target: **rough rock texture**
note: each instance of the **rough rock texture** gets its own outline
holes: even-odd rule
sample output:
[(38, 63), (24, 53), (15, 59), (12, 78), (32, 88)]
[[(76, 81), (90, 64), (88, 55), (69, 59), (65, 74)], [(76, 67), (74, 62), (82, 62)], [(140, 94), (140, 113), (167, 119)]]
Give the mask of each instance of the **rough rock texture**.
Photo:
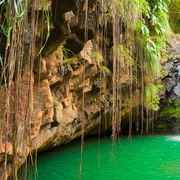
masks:
[[(102, 0), (90, 0), (88, 6), (88, 12), (86, 12), (85, 0), (51, 0), (46, 5), (47, 10), (52, 4), (52, 17), (53, 23), (51, 26), (51, 31), (50, 36), (43, 51), (43, 56), (39, 59), (37, 58), (34, 65), (33, 74), (28, 71), (25, 62), (22, 78), (20, 94), (21, 94), (19, 101), (21, 102), (20, 110), (18, 116), (16, 145), (14, 143), (13, 131), (15, 130), (13, 126), (14, 120), (13, 115), (14, 93), (13, 84), (10, 94), (11, 99), (10, 117), (4, 117), (4, 111), (6, 104), (5, 100), (6, 95), (4, 85), (0, 86), (0, 127), (2, 127), (0, 130), (0, 177), (3, 170), (3, 163), (7, 151), (8, 170), (7, 174), (10, 174), (13, 158), (13, 146), (17, 145), (17, 167), (20, 167), (26, 160), (30, 152), (39, 151), (51, 148), (70, 141), (78, 137), (82, 134), (82, 125), (86, 134), (90, 132), (94, 134), (98, 132), (98, 125), (101, 120), (101, 132), (111, 126), (112, 98), (111, 99), (112, 89), (112, 77), (108, 77), (104, 82), (104, 74), (100, 69), (99, 64), (93, 53), (102, 55), (98, 47), (106, 46), (107, 53), (106, 64), (111, 71), (112, 69), (112, 62), (110, 59), (113, 41), (111, 24), (106, 21), (106, 37), (98, 37), (97, 32), (103, 29), (103, 19), (102, 14), (108, 13), (108, 9), (105, 4), (103, 7), (96, 5)], [(133, 108), (139, 105), (140, 94), (138, 90), (132, 94), (134, 102), (131, 102), (127, 96), (127, 90), (126, 86), (130, 83), (130, 76), (126, 67), (123, 71), (122, 79), (120, 79), (122, 86), (125, 86), (124, 90), (126, 95), (122, 100), (122, 116), (125, 117), (130, 111), (130, 106)], [(172, 70), (171, 86), (167, 85), (166, 90), (170, 92), (174, 92), (173, 97), (179, 96), (179, 87), (175, 74)], [(26, 43), (25, 52), (29, 45), (29, 39), (30, 30), (27, 29)], [(37, 11), (42, 11), (42, 5), (40, 0), (36, 7)], [(177, 69), (179, 66), (173, 60), (173, 64), (168, 68)], [(32, 89), (29, 89), (28, 79), (31, 79)], [(39, 50), (39, 42), (37, 39), (37, 44), (36, 55)], [(28, 98), (29, 91), (31, 94), (31, 99)], [(164, 81), (168, 81), (168, 74)], [(106, 42), (101, 42), (102, 39)]]
[[(21, 88), (19, 92), (21, 95), (19, 99), (20, 104), (18, 118), (17, 122), (14, 122), (14, 90), (12, 84), (10, 100), (11, 105), (9, 111), (10, 117), (4, 117), (5, 112), (6, 100), (5, 87), (0, 85), (0, 126), (2, 127), (0, 130), (0, 178), (4, 172), (4, 167), (3, 162), (7, 159), (8, 163), (7, 172), (4, 173), (10, 174), (13, 158), (16, 158), (16, 166), (19, 167), (24, 163), (29, 153), (37, 150), (39, 151), (57, 146), (63, 143), (69, 142), (82, 134), (82, 125), (86, 134), (100, 122), (101, 117), (100, 113), (105, 105), (102, 100), (100, 94), (101, 83), (100, 82), (100, 70), (93, 56), (94, 51), (99, 52), (95, 41), (91, 41), (95, 36), (94, 32), (98, 22), (95, 21), (96, 11), (94, 1), (89, 4), (87, 22), (85, 28), (85, 16), (84, 1), (76, 0), (70, 0), (66, 3), (63, 1), (52, 0), (53, 26), (51, 30), (51, 35), (43, 51), (43, 56), (40, 60), (36, 60), (34, 65), (33, 74), (30, 74), (27, 67), (27, 63), (25, 63), (22, 77)], [(62, 63), (65, 55), (67, 60), (69, 58), (74, 58), (75, 62)], [(29, 44), (29, 33), (27, 28), (26, 45), (28, 50)], [(41, 11), (41, 4), (37, 2), (37, 11)], [(33, 88), (29, 90), (29, 78)], [(15, 138), (13, 135), (16, 130), (18, 135)], [(85, 40), (85, 30), (87, 31), (88, 36)], [(14, 153), (15, 146), (17, 150), (16, 156)], [(36, 53), (39, 51), (38, 41)], [(29, 91), (31, 95), (31, 99), (29, 99)], [(52, 4), (48, 3), (47, 7)], [(73, 55), (70, 51), (74, 53)]]
[[(81, 135), (82, 120), (84, 125), (86, 134), (91, 129), (99, 123), (99, 113), (101, 110), (102, 104), (99, 98), (99, 87), (97, 87), (96, 82), (99, 78), (98, 74), (99, 72), (97, 66), (92, 62), (86, 61), (85, 65), (78, 65), (80, 66), (70, 64), (62, 65), (62, 56), (61, 47), (57, 51), (49, 56), (42, 59), (41, 68), (41, 79), (39, 83), (35, 81), (34, 84), (34, 89), (32, 90), (33, 96), (33, 107), (29, 107), (32, 111), (32, 117), (29, 126), (29, 133), (25, 135), (25, 125), (22, 119), (25, 119), (28, 100), (27, 101), (28, 93), (28, 84), (26, 78), (27, 71), (25, 71), (22, 82), (22, 95), (20, 100), (22, 105), (20, 109), (21, 114), (19, 114), (18, 129), (18, 139), (16, 139), (18, 143), (18, 166), (22, 164), (25, 160), (30, 151), (41, 150), (57, 146), (63, 143), (66, 143), (75, 138)], [(2, 128), (0, 134), (1, 134), (0, 151), (0, 162), (4, 161), (6, 134), (4, 119), (4, 111), (5, 101), (0, 101), (0, 106), (2, 107), (0, 110), (0, 124)], [(8, 160), (11, 161), (13, 156), (13, 116), (14, 112), (11, 112), (12, 117), (9, 117), (8, 124), (8, 142), (6, 147), (8, 154)], [(84, 90), (85, 96), (85, 111), (82, 111), (82, 105), (83, 101), (82, 96)], [(4, 88), (1, 86), (0, 98), (5, 100)], [(92, 48), (90, 40), (88, 43), (88, 48)], [(92, 100), (92, 93), (94, 98), (96, 98), (96, 102)], [(86, 71), (86, 75), (83, 79), (83, 72)], [(13, 109), (13, 98), (12, 99), (12, 108), (9, 110)], [(12, 98), (13, 96), (13, 86), (12, 88)]]
[(159, 115), (159, 119), (156, 123), (155, 127), (157, 132), (179, 133), (180, 131), (180, 37), (177, 35), (173, 35), (170, 39), (168, 47), (169, 56), (168, 61), (163, 64), (164, 73), (165, 75), (162, 81), (164, 85), (165, 89), (163, 94), (161, 98), (161, 109)]
[(163, 67), (165, 72), (165, 76), (163, 80), (164, 86), (165, 86), (166, 94), (165, 93), (166, 97), (165, 96), (166, 100), (168, 98), (173, 100), (176, 99), (180, 98), (180, 38), (179, 36), (175, 36), (169, 43), (169, 45), (168, 50), (170, 54), (169, 55), (168, 61), (164, 63)]
[[(93, 53), (100, 54), (98, 47), (99, 39), (96, 34), (97, 29), (103, 24), (101, 14), (101, 12), (107, 12), (107, 6), (94, 6), (101, 1), (97, 0), (90, 1), (88, 5), (87, 22), (85, 23), (86, 12), (85, 1), (79, 0), (67, 0), (65, 4), (63, 0), (52, 0), (52, 6), (53, 24), (51, 30), (51, 34), (45, 48), (43, 50), (43, 57), (36, 60), (34, 65), (33, 74), (28, 71), (27, 62), (25, 63), (22, 77), (19, 101), (21, 105), (19, 108), (18, 120), (14, 123), (14, 114), (13, 110), (14, 100), (14, 93), (13, 84), (10, 94), (11, 107), (9, 110), (10, 117), (4, 117), (4, 111), (6, 104), (5, 86), (0, 86), (0, 127), (2, 127), (0, 130), (0, 178), (4, 169), (3, 161), (7, 159), (8, 163), (7, 174), (11, 174), (12, 159), (16, 158), (16, 166), (19, 167), (25, 162), (29, 153), (37, 150), (40, 151), (51, 148), (70, 141), (78, 137), (82, 134), (82, 128), (83, 126), (85, 135), (92, 130), (92, 134), (97, 133), (98, 129), (97, 126), (105, 114), (107, 115), (106, 122), (102, 122), (101, 127), (102, 131), (110, 127), (111, 123), (109, 119), (112, 105), (112, 100), (109, 94), (112, 92), (112, 76), (105, 83), (104, 79), (105, 73), (100, 70), (99, 64)], [(108, 29), (106, 40), (107, 56), (107, 62), (109, 69), (112, 69), (112, 63), (110, 60), (110, 50), (112, 47), (112, 29)], [(125, 97), (122, 106), (122, 116), (125, 116), (129, 110), (129, 99)], [(125, 68), (121, 82), (125, 87), (129, 82), (129, 74)], [(29, 33), (27, 28), (25, 38), (25, 54), (29, 44)], [(37, 2), (37, 11), (41, 11), (42, 4)], [(140, 92), (133, 92), (133, 96), (138, 99)], [(17, 150), (16, 156), (14, 157), (14, 146)], [(47, 9), (51, 4), (50, 0), (46, 5)], [(15, 129), (17, 132), (17, 137), (13, 136)], [(40, 51), (39, 50), (38, 40), (36, 52)], [(32, 88), (29, 90), (29, 79)], [(95, 7), (99, 7), (98, 12)], [(13, 124), (17, 124), (17, 129)], [(68, 61), (63, 62), (64, 58)], [(5, 155), (7, 151), (7, 158)], [(86, 32), (88, 35), (86, 38)], [(135, 102), (133, 105), (136, 106)]]

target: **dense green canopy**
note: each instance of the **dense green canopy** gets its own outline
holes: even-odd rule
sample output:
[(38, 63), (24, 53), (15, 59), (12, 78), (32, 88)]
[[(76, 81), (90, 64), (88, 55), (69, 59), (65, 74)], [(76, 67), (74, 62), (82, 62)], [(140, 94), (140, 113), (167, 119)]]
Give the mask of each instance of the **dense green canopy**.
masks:
[(169, 12), (170, 16), (170, 23), (172, 30), (176, 33), (180, 33), (180, 0), (171, 0)]

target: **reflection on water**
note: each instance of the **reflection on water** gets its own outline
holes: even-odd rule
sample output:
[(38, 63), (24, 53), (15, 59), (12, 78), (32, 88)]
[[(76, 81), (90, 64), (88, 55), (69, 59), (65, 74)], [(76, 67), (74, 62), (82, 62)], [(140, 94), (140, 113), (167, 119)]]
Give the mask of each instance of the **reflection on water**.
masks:
[(169, 140), (176, 141), (180, 141), (180, 136), (169, 136)]
[(161, 170), (164, 172), (162, 173), (171, 174), (179, 174), (180, 172), (180, 160), (176, 160), (178, 161), (169, 161), (162, 165)]

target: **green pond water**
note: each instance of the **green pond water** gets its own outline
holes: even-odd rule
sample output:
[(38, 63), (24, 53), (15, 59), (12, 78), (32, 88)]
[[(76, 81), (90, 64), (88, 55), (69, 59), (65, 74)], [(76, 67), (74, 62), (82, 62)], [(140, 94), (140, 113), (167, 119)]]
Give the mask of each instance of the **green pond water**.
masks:
[[(99, 143), (97, 139), (93, 138), (85, 140), (84, 150), (83, 154), (83, 158), (82, 179), (85, 180), (167, 180), (180, 180), (180, 136), (138, 136), (129, 141), (127, 138), (121, 138), (114, 146), (112, 151), (112, 142), (110, 139), (106, 138), (101, 139)], [(64, 146), (55, 149), (51, 152), (42, 153), (38, 157), (38, 180), (79, 180), (80, 152), (80, 143), (76, 141)]]

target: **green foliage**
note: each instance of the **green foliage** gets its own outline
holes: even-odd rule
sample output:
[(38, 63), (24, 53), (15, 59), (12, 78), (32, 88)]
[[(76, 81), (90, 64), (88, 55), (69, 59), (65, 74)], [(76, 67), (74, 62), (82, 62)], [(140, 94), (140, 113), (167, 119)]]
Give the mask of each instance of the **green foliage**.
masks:
[[(139, 50), (136, 50), (136, 48), (132, 47), (133, 51), (138, 54), (138, 62), (137, 59), (134, 63), (134, 57), (131, 57), (131, 53), (129, 51), (126, 47), (130, 47), (126, 44), (114, 45), (113, 50), (118, 60), (122, 60), (127, 65), (133, 65), (134, 70), (140, 68), (142, 72), (139, 78), (143, 78), (144, 90), (145, 104), (146, 108), (158, 110), (159, 96), (158, 96), (161, 89), (158, 84), (153, 83), (162, 76), (161, 60), (167, 56), (166, 49), (165, 50), (166, 42), (166, 38), (169, 31), (168, 13), (168, 9), (170, 0), (133, 0), (129, 1), (125, 0), (110, 0), (110, 3), (114, 4), (117, 8), (113, 8), (111, 13), (112, 17), (117, 18), (119, 16), (123, 22), (125, 26), (127, 33), (135, 33), (135, 40), (128, 35), (127, 44), (131, 44), (131, 41), (137, 41), (138, 46)], [(117, 9), (119, 14), (117, 15)]]
[(7, 38), (7, 43), (8, 47), (10, 45), (11, 37), (11, 32), (14, 25), (16, 24), (21, 27), (21, 26), (24, 23), (22, 19), (24, 18), (24, 14), (26, 13), (27, 7), (27, 1), (24, 2), (20, 0), (16, 1), (2, 0), (0, 1), (1, 9), (2, 13), (4, 11), (6, 13), (3, 13), (0, 16), (0, 20), (1, 24), (0, 25), (1, 33), (3, 33)]
[[(6, 42), (8, 47), (9, 46), (11, 45), (11, 37), (13, 28), (16, 26), (20, 28), (23, 28), (24, 24), (24, 18), (26, 13), (27, 15), (28, 11), (28, 0), (23, 1), (21, 0), (14, 1), (4, 0), (0, 0), (1, 9), (0, 20), (0, 32), (4, 34), (6, 36), (7, 42)], [(46, 38), (44, 44), (41, 48), (38, 54), (38, 55), (41, 53), (45, 46), (50, 35), (50, 19), (51, 15), (49, 10), (44, 10), (43, 8), (44, 18), (45, 16), (45, 21), (44, 21), (47, 26), (47, 31)], [(43, 7), (47, 4), (48, 0), (41, 0)], [(5, 13), (1, 13), (3, 12), (5, 12)]]
[(138, 8), (138, 9), (142, 14), (142, 18), (135, 24), (134, 29), (136, 31), (137, 35), (137, 39), (141, 46), (144, 52), (143, 70), (144, 72), (145, 77), (144, 81), (145, 87), (145, 106), (154, 110), (158, 110), (159, 109), (158, 105), (159, 101), (159, 93), (162, 88), (158, 86), (160, 85), (154, 84), (155, 80), (162, 76), (162, 71), (160, 63), (160, 60), (165, 57), (166, 52), (165, 51), (166, 32), (169, 32), (168, 16), (167, 15), (168, 10), (169, 0), (143, 0), (141, 1), (137, 0), (133, 0), (133, 2)]
[(73, 57), (74, 55), (74, 53), (70, 50), (66, 48), (63, 47), (62, 50), (63, 55), (63, 59), (65, 59), (69, 57)]
[(103, 63), (103, 58), (100, 52), (96, 51), (95, 50), (92, 54), (92, 58), (96, 61), (95, 62), (100, 70), (102, 71), (104, 76), (106, 75), (110, 75), (111, 73), (109, 69), (107, 69), (109, 68), (104, 65), (102, 65)]
[(136, 24), (135, 23), (134, 29), (136, 32), (138, 36), (138, 40), (142, 42), (140, 43), (145, 43), (146, 42), (148, 37), (149, 37), (149, 30), (146, 24), (144, 19), (139, 20)]
[(118, 58), (118, 59), (125, 62), (122, 62), (128, 65), (133, 65), (134, 64), (134, 60), (130, 54), (129, 49), (128, 49), (122, 45), (118, 44), (119, 45), (113, 46), (113, 51), (120, 56)]
[(100, 52), (96, 51), (95, 50), (92, 54), (92, 57), (95, 61), (98, 66), (100, 66), (102, 64), (103, 60), (102, 54)]
[(73, 57), (75, 58), (67, 58), (63, 60), (63, 64), (81, 64), (81, 63), (80, 59)]
[(132, 0), (132, 4), (136, 7), (138, 13), (146, 14), (146, 16), (149, 16), (150, 6), (149, 8), (149, 3), (145, 0)]
[(109, 69), (105, 66), (102, 65), (99, 67), (100, 69), (104, 74), (105, 75), (110, 75), (111, 73)]
[(168, 14), (168, 8), (170, 1), (168, 0), (151, 0), (151, 1), (149, 0), (150, 7), (151, 9), (150, 13), (150, 17), (151, 21), (150, 21), (152, 28), (152, 35), (155, 30), (155, 34), (153, 35), (158, 35), (156, 34), (162, 35), (166, 32), (169, 27), (167, 12)]
[(160, 62), (162, 51), (162, 49), (164, 53), (165, 45), (165, 33), (169, 28), (168, 24), (167, 11), (167, 7), (168, 1), (165, 1), (158, 0), (154, 1), (151, 1), (148, 6), (149, 12), (143, 15), (147, 18), (145, 18), (140, 20), (135, 26), (135, 31), (137, 32), (139, 41), (144, 50), (145, 55), (145, 59), (144, 63), (145, 67), (145, 72), (148, 68), (148, 72), (151, 71), (153, 75), (157, 78), (161, 76), (161, 71)]
[(107, 12), (109, 13), (106, 13), (106, 16), (111, 18), (112, 17), (112, 13), (111, 12)]
[(180, 118), (180, 100), (176, 100), (171, 102), (166, 106), (164, 107), (160, 114), (161, 117), (176, 118)]
[(79, 59), (76, 57), (74, 57), (74, 53), (70, 50), (65, 48), (62, 48), (63, 58), (63, 64), (82, 64), (83, 62)]
[(175, 33), (180, 33), (180, 0), (171, 0), (171, 2), (169, 8), (170, 24), (170, 25), (172, 29)]
[(152, 84), (148, 83), (150, 84), (146, 84), (145, 89), (144, 96), (145, 94), (145, 106), (154, 110), (154, 111), (158, 111), (159, 109), (159, 105), (158, 107), (159, 101), (160, 100), (159, 93), (165, 88), (160, 84)]

